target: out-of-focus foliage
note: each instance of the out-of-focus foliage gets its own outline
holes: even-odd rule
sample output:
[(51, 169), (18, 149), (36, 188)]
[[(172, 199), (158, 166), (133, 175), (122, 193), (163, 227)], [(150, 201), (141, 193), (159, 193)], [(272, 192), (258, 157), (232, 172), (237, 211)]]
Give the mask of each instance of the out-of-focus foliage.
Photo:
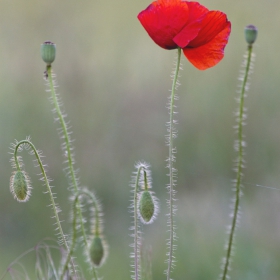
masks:
[[(81, 183), (94, 190), (103, 203), (105, 215), (105, 232), (110, 248), (110, 257), (101, 272), (105, 279), (129, 279), (130, 269), (128, 234), (131, 221), (128, 210), (130, 194), (129, 181), (136, 161), (145, 160), (151, 164), (154, 189), (161, 202), (161, 212), (157, 221), (148, 227), (144, 227), (146, 245), (153, 244), (151, 259), (154, 279), (163, 279), (166, 233), (166, 168), (167, 148), (165, 144), (167, 113), (166, 104), (171, 84), (170, 75), (176, 51), (161, 50), (149, 39), (136, 18), (138, 12), (148, 5), (149, 1), (118, 1), (62, 0), (58, 1), (12, 0), (0, 0), (0, 163), (1, 188), (0, 205), (0, 273), (21, 253), (46, 237), (53, 237), (54, 231), (52, 224), (48, 198), (42, 185), (29, 155), (23, 154), (26, 169), (30, 175), (34, 189), (30, 201), (24, 204), (17, 203), (9, 192), (9, 179), (12, 169), (9, 163), (9, 145), (15, 139), (20, 140), (30, 135), (36, 147), (42, 150), (61, 206), (65, 229), (69, 228), (67, 181), (62, 171), (63, 156), (60, 152), (60, 146), (43, 77), (45, 66), (40, 57), (40, 43), (50, 40), (57, 44), (57, 55), (53, 67), (56, 74), (60, 92), (72, 126), (77, 164), (80, 168)], [(248, 146), (246, 152), (245, 182), (275, 187), (280, 186), (280, 123), (279, 35), (279, 1), (240, 1), (204, 0), (200, 2), (210, 8), (224, 11), (232, 23), (232, 33), (222, 62), (214, 68), (203, 72), (196, 70), (184, 58), (179, 87), (179, 137), (175, 142), (178, 151), (176, 166), (179, 170), (177, 230), (178, 237), (177, 264), (173, 279), (217, 279), (225, 241), (225, 228), (229, 223), (229, 203), (232, 197), (231, 182), (235, 175), (232, 171), (234, 133), (233, 128), (237, 79), (240, 66), (246, 47), (243, 31), (246, 25), (255, 24), (260, 32), (253, 49), (256, 54), (255, 69), (251, 79), (252, 83), (246, 102), (248, 113), (247, 125), (244, 132)], [(237, 234), (232, 279), (276, 279), (280, 274), (279, 266), (280, 248), (280, 191), (245, 185), (243, 197), (241, 201), (243, 212)], [(24, 263), (29, 271), (34, 270), (34, 259), (31, 255)]]

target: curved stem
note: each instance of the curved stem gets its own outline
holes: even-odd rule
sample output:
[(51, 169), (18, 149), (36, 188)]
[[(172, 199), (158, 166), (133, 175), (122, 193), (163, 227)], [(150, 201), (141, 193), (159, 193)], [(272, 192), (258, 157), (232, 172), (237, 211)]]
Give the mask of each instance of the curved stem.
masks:
[[(15, 145), (14, 156), (15, 163), (17, 168), (21, 167), (20, 166), (17, 156), (17, 153), (20, 146), (25, 144), (29, 145), (34, 153), (37, 160), (43, 176), (48, 192), (50, 196), (51, 203), (54, 214), (54, 217), (56, 221), (57, 227), (57, 229), (61, 237), (61, 240), (60, 240), (65, 247), (67, 252), (69, 253), (69, 249), (66, 237), (65, 238), (61, 224), (58, 213), (59, 212), (56, 205), (47, 176), (43, 166), (43, 164), (40, 158), (40, 156), (33, 143), (28, 140), (22, 140)], [(73, 261), (71, 261), (71, 265), (73, 270), (73, 273), (76, 274), (75, 267)]]
[[(78, 192), (78, 181), (75, 174), (74, 165), (74, 161), (73, 156), (71, 150), (70, 139), (66, 123), (65, 122), (64, 118), (59, 105), (55, 91), (52, 74), (52, 69), (50, 64), (48, 67), (47, 65), (47, 75), (53, 100), (55, 107), (62, 129), (64, 135), (66, 151), (67, 152), (68, 162), (70, 172), (70, 176), (73, 184), (74, 190), (74, 191), (75, 196)], [(77, 202), (77, 206), (80, 223), (82, 233), (84, 242), (86, 247), (87, 247), (87, 240), (85, 231), (84, 226), (82, 214), (81, 207), (79, 202)]]
[[(72, 223), (73, 233), (71, 246), (63, 268), (62, 274), (60, 279), (62, 280), (66, 271), (72, 255), (75, 247), (77, 235), (76, 237), (76, 226), (77, 210), (76, 208), (79, 201), (79, 196), (84, 195), (88, 195), (94, 204), (95, 214), (95, 231), (99, 233), (99, 223), (100, 225), (99, 218), (99, 212), (98, 201), (97, 201), (95, 196), (90, 192), (86, 190), (80, 190), (77, 194), (74, 199), (73, 206), (73, 221)], [(93, 265), (92, 267), (91, 267), (94, 279), (97, 280), (98, 278), (97, 273)]]
[(143, 173), (145, 174), (143, 174), (144, 176), (144, 190), (147, 191), (148, 191), (149, 186), (148, 183), (147, 175), (145, 169)]
[(238, 217), (240, 200), (241, 190), (242, 173), (243, 163), (243, 147), (244, 149), (243, 133), (244, 107), (244, 103), (246, 87), (250, 70), (252, 51), (252, 45), (248, 45), (248, 54), (246, 66), (243, 80), (240, 93), (240, 97), (239, 101), (240, 103), (239, 107), (238, 124), (238, 140), (237, 144), (238, 154), (237, 169), (237, 173), (235, 187), (235, 200), (232, 220), (227, 247), (226, 256), (221, 280), (226, 280), (228, 276), (229, 267), (232, 254), (232, 250), (237, 222)]
[(173, 164), (175, 160), (174, 149), (173, 144), (173, 140), (176, 136), (176, 132), (174, 126), (175, 122), (174, 121), (174, 108), (175, 94), (176, 84), (178, 79), (178, 75), (180, 67), (181, 50), (182, 49), (178, 48), (178, 54), (176, 66), (174, 75), (173, 80), (170, 101), (169, 113), (170, 115), (168, 131), (169, 133), (168, 137), (169, 147), (169, 156), (168, 160), (169, 176), (169, 229), (169, 239), (168, 244), (169, 248), (168, 257), (168, 267), (166, 272), (167, 276), (167, 280), (169, 280), (171, 272), (174, 255), (174, 234), (175, 236), (174, 227), (174, 218), (173, 220), (174, 212), (174, 175), (175, 177)]

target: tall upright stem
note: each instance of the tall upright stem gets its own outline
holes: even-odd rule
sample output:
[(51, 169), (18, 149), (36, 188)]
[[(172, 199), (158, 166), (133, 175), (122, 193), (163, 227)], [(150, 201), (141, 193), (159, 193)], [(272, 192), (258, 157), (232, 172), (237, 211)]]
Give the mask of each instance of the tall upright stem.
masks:
[(240, 206), (241, 186), (242, 177), (243, 159), (244, 142), (243, 137), (244, 115), (244, 103), (245, 95), (250, 69), (252, 53), (252, 46), (250, 43), (248, 46), (248, 52), (246, 66), (241, 88), (239, 102), (238, 126), (237, 130), (238, 136), (236, 150), (237, 148), (238, 156), (236, 171), (237, 173), (235, 183), (235, 198), (233, 214), (232, 218), (232, 222), (229, 234), (229, 237), (224, 265), (221, 279), (224, 280), (228, 279), (228, 272), (230, 268), (230, 264), (232, 255), (232, 250), (234, 241), (234, 237), (236, 229), (239, 210)]
[(169, 202), (168, 200), (169, 206), (169, 222), (168, 220), (169, 228), (169, 236), (168, 245), (169, 249), (168, 256), (168, 267), (166, 272), (167, 276), (167, 280), (170, 280), (170, 276), (174, 257), (174, 239), (175, 235), (174, 216), (174, 199), (175, 173), (174, 164), (175, 158), (175, 154), (174, 156), (175, 151), (173, 143), (173, 139), (175, 138), (177, 134), (174, 125), (175, 125), (174, 116), (174, 111), (175, 93), (179, 70), (180, 68), (181, 49), (178, 48), (178, 55), (173, 80), (170, 99), (169, 110), (170, 117), (168, 125), (168, 134), (167, 138), (169, 146), (168, 168), (169, 170)]
[[(65, 142), (65, 146), (68, 162), (70, 177), (71, 178), (74, 191), (74, 195), (77, 195), (79, 190), (78, 185), (78, 181), (75, 173), (74, 166), (74, 160), (73, 155), (71, 149), (71, 145), (70, 138), (66, 123), (64, 119), (64, 117), (61, 111), (55, 90), (53, 79), (51, 64), (47, 67), (47, 75), (49, 83), (51, 93), (57, 115), (61, 125), (64, 137)], [(81, 231), (82, 233), (85, 246), (87, 246), (87, 239), (85, 230), (84, 225), (81, 208), (79, 201), (77, 203), (78, 218), (79, 216)]]
[(143, 165), (140, 165), (138, 168), (135, 182), (134, 193), (134, 238), (134, 280), (138, 280), (139, 278), (140, 273), (139, 268), (139, 245), (138, 220), (138, 214), (137, 216), (138, 210), (138, 187), (141, 174), (142, 170), (146, 170), (145, 169)]

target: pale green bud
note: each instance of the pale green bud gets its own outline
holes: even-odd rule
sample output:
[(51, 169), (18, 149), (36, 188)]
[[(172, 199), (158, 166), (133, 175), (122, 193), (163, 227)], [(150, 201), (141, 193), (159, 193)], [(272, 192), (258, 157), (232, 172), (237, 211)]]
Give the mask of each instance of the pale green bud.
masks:
[(27, 174), (23, 171), (17, 171), (13, 173), (10, 180), (10, 188), (11, 192), (14, 196), (14, 198), (18, 200), (20, 202), (25, 202), (29, 199), (31, 192), (30, 182), (28, 177)]
[(146, 190), (142, 192), (139, 201), (139, 211), (141, 218), (141, 220), (145, 223), (149, 223), (151, 222), (154, 215), (155, 209), (155, 203), (150, 191)]
[(104, 240), (99, 236), (95, 235), (92, 240), (91, 243), (89, 250), (90, 259), (95, 266), (100, 266), (104, 260), (105, 252)]
[(49, 41), (47, 41), (42, 44), (41, 45), (41, 56), (44, 62), (46, 62), (48, 66), (55, 60), (56, 50), (56, 45), (53, 43)]
[(248, 44), (251, 45), (254, 43), (257, 37), (258, 29), (253, 25), (248, 25), (247, 27), (246, 25), (244, 32), (245, 30), (245, 38)]

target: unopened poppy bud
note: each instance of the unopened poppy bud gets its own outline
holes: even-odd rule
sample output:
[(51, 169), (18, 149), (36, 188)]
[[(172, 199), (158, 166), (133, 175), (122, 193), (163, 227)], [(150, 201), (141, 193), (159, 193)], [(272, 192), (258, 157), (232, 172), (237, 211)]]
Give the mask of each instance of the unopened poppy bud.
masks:
[(99, 236), (95, 235), (93, 238), (93, 239), (90, 246), (89, 251), (90, 258), (92, 262), (95, 266), (100, 266), (104, 260), (105, 250), (103, 239)]
[(256, 26), (252, 25), (248, 25), (247, 27), (246, 25), (244, 32), (245, 30), (245, 38), (248, 44), (251, 45), (254, 43), (257, 37), (258, 30), (257, 30)]
[(150, 191), (146, 190), (142, 192), (139, 201), (139, 211), (142, 222), (147, 224), (152, 222), (153, 221), (152, 217), (153, 218), (155, 211), (155, 202)]
[(29, 179), (26, 173), (22, 171), (17, 171), (11, 176), (10, 183), (10, 188), (11, 192), (14, 196), (15, 200), (16, 199), (20, 202), (25, 202), (29, 199), (30, 195), (30, 188), (31, 190)]
[(51, 65), (51, 63), (55, 60), (56, 50), (56, 45), (53, 43), (49, 41), (47, 41), (42, 44), (41, 45), (41, 56), (45, 63), (46, 61), (47, 65)]

